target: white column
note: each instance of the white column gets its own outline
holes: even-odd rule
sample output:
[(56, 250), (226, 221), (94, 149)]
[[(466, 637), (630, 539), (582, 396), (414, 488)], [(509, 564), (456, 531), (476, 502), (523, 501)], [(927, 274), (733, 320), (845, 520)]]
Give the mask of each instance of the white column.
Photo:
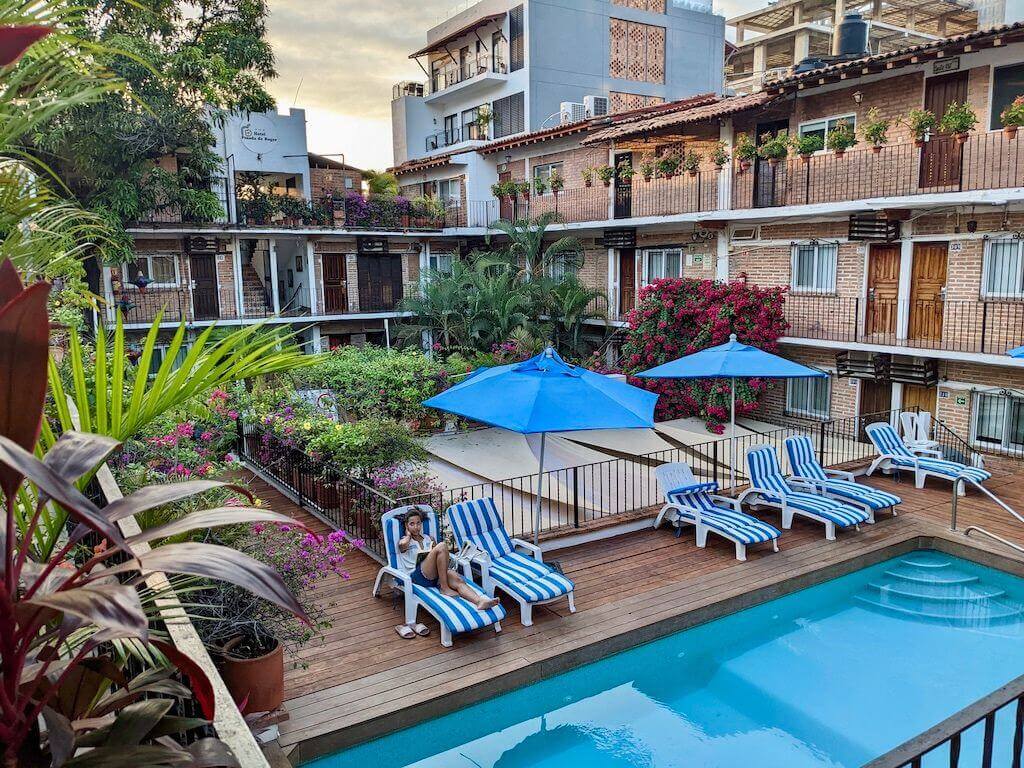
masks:
[(794, 39), (794, 63), (798, 63), (809, 56), (809, 51), (810, 35), (809, 30), (804, 29), (797, 32)]
[(314, 243), (307, 239), (306, 244), (306, 268), (308, 276), (309, 288), (310, 314), (315, 317), (318, 313), (318, 291), (319, 287), (315, 271), (315, 264)]
[(913, 265), (913, 222), (903, 222), (903, 238), (901, 242), (900, 269), (898, 285), (897, 304), (896, 333), (898, 343), (906, 342), (909, 323), (910, 301), (912, 286), (911, 282)]
[(620, 314), (619, 299), (619, 283), (616, 254), (617, 250), (609, 248), (607, 252), (607, 260), (608, 268), (607, 272), (608, 298), (608, 305), (610, 317), (618, 318)]
[(734, 132), (731, 118), (726, 118), (721, 121), (720, 128), (720, 141), (724, 142), (727, 151), (730, 156), (730, 160), (719, 173), (718, 186), (718, 201), (717, 206), (719, 210), (731, 210), (732, 163), (731, 159), (734, 143)]
[(759, 44), (754, 46), (753, 51), (753, 64), (752, 69), (754, 77), (754, 85), (753, 90), (758, 91), (762, 90), (764, 76), (766, 69), (766, 48), (765, 44)]
[(892, 426), (899, 431), (899, 423), (897, 411), (902, 410), (903, 389), (904, 385), (895, 381), (891, 386), (890, 419)]
[(430, 247), (430, 241), (426, 240), (424, 243), (419, 255), (419, 268), (420, 284), (423, 285), (426, 279), (429, 267)]
[(235, 291), (236, 313), (239, 318), (243, 317), (245, 313), (242, 269), (240, 241), (238, 237), (232, 237), (232, 252), (233, 270), (235, 278)]
[(271, 288), (274, 314), (279, 316), (280, 312), (280, 299), (278, 285), (278, 271), (277, 256), (276, 239), (270, 237), (269, 242), (269, 254), (271, 278)]
[(386, 316), (383, 320), (383, 327), (385, 336), (386, 348), (390, 350), (391, 346), (389, 320)]
[(728, 282), (729, 276), (730, 263), (728, 245), (728, 236), (726, 230), (719, 230), (716, 234), (716, 269), (715, 280), (722, 282)]
[(316, 354), (321, 352), (321, 330), (319, 325), (312, 325), (310, 328), (310, 347), (308, 351), (309, 354)]
[[(106, 317), (107, 323), (112, 324), (116, 323), (116, 309), (114, 303), (111, 269), (105, 266), (103, 269), (103, 286), (104, 294), (107, 300), (104, 312)], [(126, 271), (130, 265), (126, 264), (121, 267), (121, 281), (123, 287), (127, 276)]]

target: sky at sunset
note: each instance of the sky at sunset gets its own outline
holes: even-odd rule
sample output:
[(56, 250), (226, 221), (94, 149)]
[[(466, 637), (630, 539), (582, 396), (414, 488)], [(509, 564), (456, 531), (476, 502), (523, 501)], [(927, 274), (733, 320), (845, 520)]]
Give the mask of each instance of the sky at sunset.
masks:
[[(279, 77), (268, 84), (281, 112), (294, 105), (307, 109), (309, 149), (324, 154), (345, 154), (345, 161), (358, 167), (379, 169), (392, 164), (390, 108), (392, 85), (402, 80), (426, 80), (422, 70), (407, 55), (424, 44), (426, 30), (446, 17), (456, 7), (452, 0), (270, 0), (269, 36), (275, 52)], [(715, 0), (715, 10), (728, 16), (766, 4), (758, 0)]]

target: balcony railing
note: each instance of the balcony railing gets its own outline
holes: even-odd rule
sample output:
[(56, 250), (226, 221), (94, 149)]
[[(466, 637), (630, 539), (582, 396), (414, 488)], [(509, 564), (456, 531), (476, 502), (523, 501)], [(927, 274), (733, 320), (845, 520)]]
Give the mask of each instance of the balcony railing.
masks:
[(962, 146), (949, 137), (936, 136), (921, 148), (912, 143), (885, 145), (877, 152), (871, 148), (851, 150), (840, 156), (832, 151), (805, 158), (791, 158), (774, 164), (765, 160), (757, 161), (757, 167), (734, 171), (732, 205), (734, 209), (787, 206), (848, 201), (862, 199), (1007, 188), (1024, 186), (1024, 141), (1009, 138), (1001, 131), (970, 135)]
[(507, 68), (504, 58), (500, 52), (494, 56), (489, 53), (482, 53), (464, 62), (456, 67), (435, 71), (431, 79), (431, 92), (435, 93), (485, 74), (507, 74)]
[(186, 287), (154, 290), (151, 286), (144, 293), (130, 287), (115, 293), (112, 310), (120, 310), (125, 325), (151, 324), (159, 314), (162, 322), (171, 323), (247, 319), (264, 319), (274, 317), (304, 317), (310, 315), (310, 309), (302, 297), (302, 286), (298, 285), (281, 296), (279, 311), (275, 312), (272, 295), (266, 290), (259, 293), (247, 287), (243, 292), (243, 308), (240, 314), (236, 305), (234, 291), (230, 292), (230, 301), (224, 302), (222, 298), (191, 291)]
[(996, 354), (1002, 354), (1024, 341), (1024, 302), (997, 302), (978, 300), (940, 300), (902, 301), (845, 297), (790, 294), (785, 302), (785, 316), (790, 325), (787, 335), (791, 337), (824, 340), (841, 343), (850, 342), (935, 350)]

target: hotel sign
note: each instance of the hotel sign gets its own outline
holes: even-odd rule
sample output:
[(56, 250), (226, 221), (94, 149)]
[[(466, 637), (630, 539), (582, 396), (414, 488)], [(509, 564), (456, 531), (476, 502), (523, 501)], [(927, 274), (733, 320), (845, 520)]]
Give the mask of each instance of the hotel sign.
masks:
[(960, 57), (952, 57), (954, 58), (936, 60), (933, 64), (933, 74), (937, 75), (947, 73), (958, 71), (960, 67)]
[(604, 230), (602, 242), (603, 246), (607, 248), (636, 248), (636, 228), (619, 228), (617, 229), (608, 229)]

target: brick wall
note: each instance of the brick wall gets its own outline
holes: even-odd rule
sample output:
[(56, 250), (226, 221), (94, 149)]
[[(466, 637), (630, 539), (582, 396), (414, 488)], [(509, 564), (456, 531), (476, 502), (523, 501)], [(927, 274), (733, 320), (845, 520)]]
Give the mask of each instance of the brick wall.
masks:
[[(349, 192), (361, 192), (362, 186), (362, 176), (359, 171), (350, 169), (330, 169), (310, 168), (310, 182), (312, 199), (317, 200), (333, 197), (342, 197)], [(351, 186), (346, 186), (346, 179), (351, 180)]]

